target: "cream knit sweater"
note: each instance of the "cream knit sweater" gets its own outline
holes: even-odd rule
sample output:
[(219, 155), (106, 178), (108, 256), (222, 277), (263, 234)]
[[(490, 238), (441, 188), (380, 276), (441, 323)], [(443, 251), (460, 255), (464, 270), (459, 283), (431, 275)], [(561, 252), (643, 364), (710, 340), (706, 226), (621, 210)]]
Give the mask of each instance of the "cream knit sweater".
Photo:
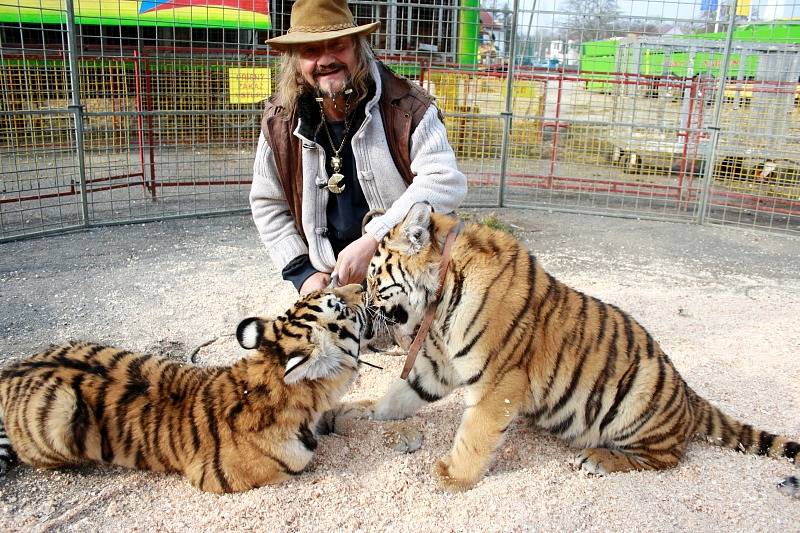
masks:
[[(384, 209), (386, 214), (375, 218), (364, 229), (380, 241), (389, 230), (402, 220), (415, 202), (428, 201), (437, 213), (450, 213), (462, 202), (467, 190), (466, 177), (458, 170), (454, 152), (448, 142), (445, 128), (439, 119), (436, 107), (432, 104), (412, 135), (410, 151), (411, 169), (416, 175), (412, 184), (407, 187), (395, 165), (388, 146), (378, 105), (382, 89), (376, 64), (372, 63), (371, 72), (376, 84), (376, 94), (366, 107), (364, 120), (358, 131), (353, 134), (351, 142), (359, 181), (370, 209)], [(329, 190), (317, 187), (328, 182), (323, 148), (315, 142), (299, 135), (299, 123), (294, 133), (302, 142), (303, 193), (302, 226), (308, 241), (308, 247), (297, 231), (279, 181), (274, 158), (262, 132), (257, 147), (250, 198), (252, 215), (262, 240), (277, 268), (281, 270), (298, 255), (309, 254), (312, 265), (320, 272), (332, 272), (336, 262), (330, 243), (325, 236), (327, 231), (326, 212)]]

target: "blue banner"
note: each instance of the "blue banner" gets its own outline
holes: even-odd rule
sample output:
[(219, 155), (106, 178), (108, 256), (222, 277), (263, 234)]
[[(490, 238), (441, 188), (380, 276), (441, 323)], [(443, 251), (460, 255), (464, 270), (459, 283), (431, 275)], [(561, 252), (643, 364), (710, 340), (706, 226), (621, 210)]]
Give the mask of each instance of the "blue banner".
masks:
[(701, 11), (706, 12), (716, 12), (718, 5), (718, 0), (701, 0)]

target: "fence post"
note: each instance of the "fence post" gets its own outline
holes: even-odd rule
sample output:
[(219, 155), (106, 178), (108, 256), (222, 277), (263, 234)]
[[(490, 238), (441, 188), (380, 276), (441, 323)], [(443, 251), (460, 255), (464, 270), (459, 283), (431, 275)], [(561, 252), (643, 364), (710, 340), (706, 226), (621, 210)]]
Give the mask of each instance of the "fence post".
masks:
[(711, 125), (707, 127), (711, 134), (704, 172), (703, 188), (701, 192), (697, 224), (703, 225), (709, 208), (710, 197), (720, 135), (720, 121), (727, 75), (728, 74), (735, 21), (738, 0), (733, 0), (729, 5), (728, 24), (726, 39), (723, 51), (723, 60), (718, 75), (718, 83), (714, 113), (711, 121)]
[(68, 55), (68, 60), (70, 73), (71, 101), (68, 107), (74, 118), (75, 139), (76, 143), (75, 147), (79, 173), (79, 187), (81, 202), (81, 213), (83, 226), (88, 226), (89, 222), (86, 174), (84, 146), (84, 117), (80, 94), (80, 76), (78, 62), (79, 52), (76, 37), (77, 33), (75, 21), (74, 0), (66, 0)]
[[(507, 164), (509, 148), (513, 109), (513, 84), (515, 68), (517, 31), (517, 15), (519, 11), (519, 0), (514, 0), (513, 5), (511, 32), (509, 47), (507, 54), (508, 60), (508, 66), (506, 82), (506, 93), (504, 106), (504, 110), (501, 114), (503, 119), (503, 128), (501, 150), (501, 161), (499, 191), (498, 202), (499, 207), (504, 207), (505, 203), (505, 196)], [(509, 16), (507, 10), (505, 16)]]

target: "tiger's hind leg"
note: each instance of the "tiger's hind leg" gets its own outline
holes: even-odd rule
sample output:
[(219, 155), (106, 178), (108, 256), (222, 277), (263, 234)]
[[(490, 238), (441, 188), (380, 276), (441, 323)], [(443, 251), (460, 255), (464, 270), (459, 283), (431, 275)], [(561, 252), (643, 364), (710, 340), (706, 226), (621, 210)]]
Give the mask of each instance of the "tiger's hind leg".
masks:
[(8, 412), (6, 421), (11, 429), (16, 452), (20, 460), (38, 468), (52, 469), (81, 464), (88, 460), (101, 461), (99, 434), (92, 413), (85, 401), (76, 393), (75, 385), (66, 383), (59, 379), (33, 389), (26, 402), (19, 402), (15, 413)]
[(656, 449), (639, 449), (635, 451), (622, 449), (598, 448), (586, 448), (577, 455), (574, 461), (576, 467), (591, 474), (604, 475), (619, 472), (625, 472), (641, 470), (661, 470), (675, 467), (683, 455), (683, 449), (673, 448), (664, 450)]

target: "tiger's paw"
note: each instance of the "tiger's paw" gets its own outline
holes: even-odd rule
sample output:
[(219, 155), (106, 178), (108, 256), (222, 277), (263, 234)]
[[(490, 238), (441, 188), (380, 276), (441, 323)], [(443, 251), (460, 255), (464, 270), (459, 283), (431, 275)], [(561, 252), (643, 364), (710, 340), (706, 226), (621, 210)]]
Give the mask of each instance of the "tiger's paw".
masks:
[(341, 403), (339, 407), (342, 413), (346, 418), (354, 420), (363, 420), (370, 419), (373, 415), (375, 404), (375, 400), (358, 400), (360, 401)]
[(800, 498), (800, 479), (795, 476), (790, 476), (785, 478), (782, 482), (778, 483), (777, 486), (779, 492), (791, 497)]
[(598, 449), (584, 449), (574, 457), (572, 464), (577, 470), (581, 470), (591, 475), (603, 476), (608, 474), (608, 471), (604, 468), (602, 463), (604, 458), (605, 458), (603, 454), (595, 453)]
[(413, 410), (410, 414), (402, 400), (403, 398), (390, 400), (386, 398), (384, 398), (375, 404), (372, 413), (372, 418), (376, 420), (403, 420), (410, 417), (413, 413)]
[(412, 453), (421, 448), (423, 437), (422, 432), (406, 423), (396, 422), (387, 425), (383, 433), (383, 441), (385, 446), (399, 453)]
[(317, 435), (325, 435), (333, 433), (339, 435), (346, 436), (352, 428), (354, 421), (369, 419), (372, 415), (374, 403), (372, 400), (363, 400), (356, 402), (349, 402), (340, 404), (324, 413), (318, 422), (317, 427)]
[(433, 469), (432, 473), (440, 489), (450, 492), (462, 492), (470, 489), (475, 485), (477, 480), (472, 481), (460, 479), (453, 474), (453, 468), (449, 457), (445, 456), (437, 461)]
[[(657, 469), (649, 462), (640, 455), (635, 455), (619, 449), (599, 448), (587, 448), (580, 452), (575, 459), (574, 463), (577, 468), (593, 475), (605, 475), (615, 473)], [(660, 468), (666, 468), (677, 464), (680, 452), (675, 452), (670, 456), (663, 459)], [(646, 458), (648, 453), (645, 449), (644, 453)], [(668, 463), (670, 459), (674, 462)]]

